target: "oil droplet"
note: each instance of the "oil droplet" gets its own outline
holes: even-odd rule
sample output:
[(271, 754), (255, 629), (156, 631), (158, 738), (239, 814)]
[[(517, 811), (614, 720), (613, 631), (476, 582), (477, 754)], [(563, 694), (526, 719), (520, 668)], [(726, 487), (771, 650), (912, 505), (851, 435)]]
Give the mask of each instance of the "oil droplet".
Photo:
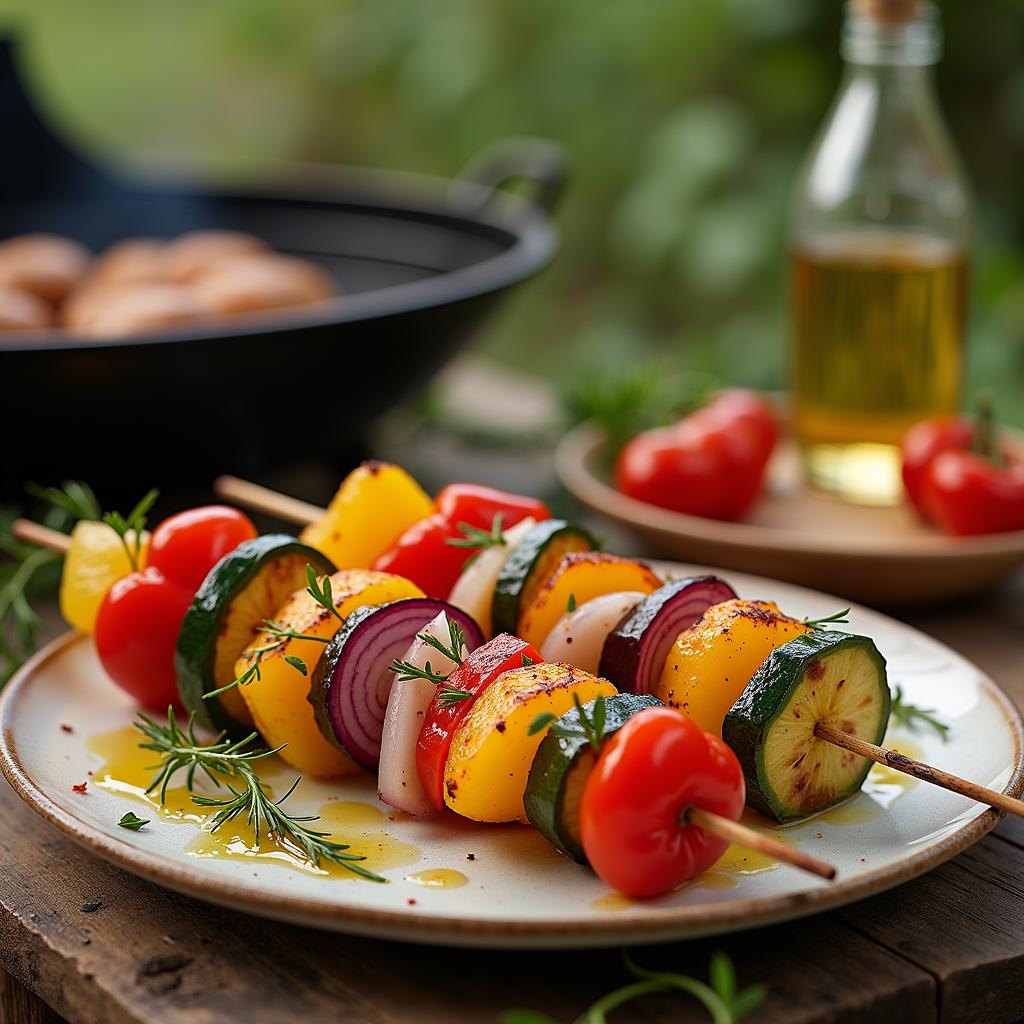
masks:
[(319, 813), (321, 820), (317, 829), (330, 831), (334, 829), (378, 830), (385, 822), (384, 811), (368, 803), (360, 801), (340, 801), (330, 800), (321, 806)]
[(458, 888), (468, 883), (468, 877), (462, 872), (452, 869), (440, 868), (436, 869), (429, 869), (405, 876), (405, 880), (430, 888)]
[(611, 892), (590, 902), (590, 908), (597, 911), (608, 912), (613, 912), (625, 910), (635, 906), (637, 902), (628, 897), (623, 894), (616, 892)]
[(839, 805), (812, 818), (817, 823), (838, 826), (844, 825), (861, 824), (869, 822), (877, 816), (881, 809), (878, 805), (869, 800), (856, 798)]

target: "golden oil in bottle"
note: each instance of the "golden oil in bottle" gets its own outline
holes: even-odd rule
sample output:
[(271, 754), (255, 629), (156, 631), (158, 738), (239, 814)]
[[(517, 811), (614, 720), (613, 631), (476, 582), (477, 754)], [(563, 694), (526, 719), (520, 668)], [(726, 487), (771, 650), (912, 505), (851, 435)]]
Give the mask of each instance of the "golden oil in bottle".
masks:
[(799, 241), (791, 251), (791, 296), (794, 428), (811, 482), (854, 501), (887, 504), (898, 500), (901, 492), (899, 443), (909, 427), (922, 418), (955, 412), (959, 404), (963, 368), (967, 262), (964, 250), (951, 242), (933, 237), (865, 229)]

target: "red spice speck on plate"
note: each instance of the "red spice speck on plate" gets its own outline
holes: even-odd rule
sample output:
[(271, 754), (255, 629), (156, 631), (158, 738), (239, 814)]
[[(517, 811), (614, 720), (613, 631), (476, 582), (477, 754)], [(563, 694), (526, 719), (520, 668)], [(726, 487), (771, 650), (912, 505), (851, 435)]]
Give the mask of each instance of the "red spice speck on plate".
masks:
[(81, 794), (86, 794), (88, 784), (85, 780), (84, 782), (77, 784), (73, 784), (71, 788), (75, 792)]
[(417, 900), (413, 898), (409, 898), (406, 903), (410, 906), (414, 906), (417, 904)]
[(61, 723), (60, 727), (63, 732), (68, 733), (73, 733), (74, 731), (73, 727), (69, 724), (65, 723)]

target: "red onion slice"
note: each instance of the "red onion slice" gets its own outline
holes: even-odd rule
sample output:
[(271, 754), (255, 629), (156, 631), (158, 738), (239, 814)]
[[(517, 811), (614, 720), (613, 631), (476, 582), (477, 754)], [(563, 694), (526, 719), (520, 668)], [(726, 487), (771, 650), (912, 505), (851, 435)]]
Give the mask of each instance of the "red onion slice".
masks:
[(600, 659), (599, 674), (610, 681), (622, 692), (647, 694), (651, 692), (653, 682), (659, 677), (672, 645), (679, 634), (690, 627), (713, 605), (736, 598), (736, 593), (725, 581), (713, 576), (671, 580), (643, 599), (608, 636)]
[(441, 611), (458, 622), (465, 632), (470, 651), (484, 642), (479, 627), (470, 616), (446, 602), (430, 598), (412, 598), (383, 605), (361, 607), (350, 614), (321, 657), (312, 678), (309, 697), (322, 733), (364, 767), (376, 771), (380, 758), (382, 733), (389, 697), (395, 677), (390, 668), (392, 661), (402, 656), (421, 629)]

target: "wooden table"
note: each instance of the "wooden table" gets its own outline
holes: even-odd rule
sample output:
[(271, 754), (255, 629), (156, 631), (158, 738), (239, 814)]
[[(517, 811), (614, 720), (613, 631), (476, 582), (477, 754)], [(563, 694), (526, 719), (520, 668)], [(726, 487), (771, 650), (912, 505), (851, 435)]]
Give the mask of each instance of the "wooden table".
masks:
[[(628, 979), (616, 951), (578, 953), (453, 951), (333, 935), (269, 922), (198, 903), (134, 878), (87, 854), (28, 810), (6, 785), (0, 785), (0, 963), (7, 974), (0, 992), (0, 1024), (65, 1020), (87, 1024), (127, 1021), (166, 1024), (210, 1022), (370, 1024), (474, 1024), (495, 1021), (501, 1011), (517, 1006), (543, 1010), (559, 1021), (572, 1021), (597, 997)], [(766, 982), (771, 994), (749, 1021), (808, 1022), (1011, 1022), (1024, 1020), (1024, 821), (1007, 821), (975, 847), (922, 878), (855, 906), (802, 921), (706, 942), (680, 943), (638, 951), (639, 962), (705, 976), (709, 952), (721, 947), (735, 959), (741, 983)], [(959, 608), (910, 616), (908, 621), (959, 650), (998, 680), (1019, 704), (1024, 704), (1024, 582), (1023, 578), (1005, 591)], [(704, 1022), (705, 1014), (683, 997), (656, 997), (630, 1004), (613, 1021)]]

